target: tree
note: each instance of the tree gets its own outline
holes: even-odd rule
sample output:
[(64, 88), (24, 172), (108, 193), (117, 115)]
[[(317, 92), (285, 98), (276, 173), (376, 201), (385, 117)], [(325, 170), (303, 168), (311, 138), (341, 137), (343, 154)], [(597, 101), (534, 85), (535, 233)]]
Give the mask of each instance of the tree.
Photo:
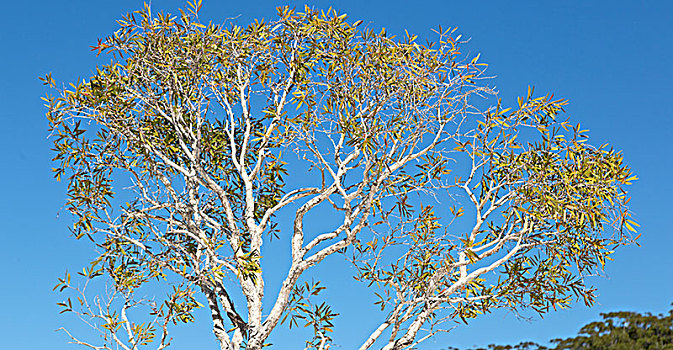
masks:
[(631, 312), (613, 312), (600, 314), (603, 320), (589, 323), (580, 329), (577, 336), (568, 338), (550, 340), (557, 345), (551, 348), (531, 342), (523, 342), (515, 346), (505, 345), (489, 345), (488, 349), (498, 350), (513, 349), (552, 350), (623, 350), (635, 349), (652, 350), (662, 350), (673, 349), (673, 309), (666, 315), (662, 314), (656, 315)]
[(487, 349), (481, 348), (475, 349), (478, 350), (535, 350), (551, 350), (547, 347), (530, 341), (525, 341), (515, 345), (498, 345), (492, 344), (488, 345)]
[(673, 349), (673, 309), (666, 315), (662, 314), (656, 315), (631, 312), (619, 312), (601, 313), (602, 321), (589, 323), (580, 329), (578, 336), (564, 339), (556, 339), (552, 341), (557, 344), (555, 349), (577, 349), (581, 350), (598, 349), (614, 350), (629, 349), (662, 350)]
[[(222, 349), (260, 349), (280, 323), (306, 326), (315, 331), (306, 348), (327, 349), (337, 312), (317, 296), (324, 287), (310, 269), (330, 256), (341, 255), (357, 269), (355, 277), (377, 292), (381, 324), (362, 340), (361, 349), (406, 349), (446, 329), (447, 322), (464, 321), (496, 308), (531, 308), (540, 313), (569, 305), (575, 297), (591, 305), (595, 291), (583, 277), (599, 272), (615, 248), (629, 242), (632, 228), (625, 186), (635, 179), (619, 151), (587, 144), (587, 131), (561, 117), (567, 101), (529, 91), (513, 108), (505, 108), (485, 76), (486, 64), (460, 53), (460, 38), (452, 28), (436, 30), (436, 41), (423, 43), (410, 33), (399, 39), (352, 22), (334, 11), (278, 9), (278, 18), (273, 22), (256, 21), (246, 27), (198, 22), (199, 0), (178, 15), (152, 14), (148, 6), (119, 20), (120, 29), (92, 49), (112, 57), (88, 78), (59, 89), (50, 74), (42, 79), (57, 92), (45, 98), (55, 154), (55, 178), (67, 180), (67, 208), (74, 217), (73, 235), (90, 239), (101, 253), (81, 272), (82, 284), (73, 283), (67, 272), (55, 288), (78, 294), (63, 301), (64, 311), (80, 315), (102, 335), (99, 344), (71, 336), (73, 342), (97, 349), (165, 348), (170, 344), (169, 325), (191, 321), (200, 299), (211, 310), (213, 331)], [(285, 258), (289, 266), (281, 284), (270, 289), (263, 273), (269, 257)], [(315, 232), (303, 224), (315, 214), (334, 226), (327, 232)]]

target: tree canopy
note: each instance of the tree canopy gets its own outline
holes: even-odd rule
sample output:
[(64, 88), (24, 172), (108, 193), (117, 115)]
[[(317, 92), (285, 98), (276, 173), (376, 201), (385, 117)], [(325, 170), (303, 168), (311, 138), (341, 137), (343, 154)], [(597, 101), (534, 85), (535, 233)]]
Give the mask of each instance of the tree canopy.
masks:
[[(635, 178), (620, 153), (607, 145), (591, 146), (586, 130), (563, 115), (567, 100), (529, 91), (509, 108), (497, 96), (479, 56), (468, 57), (459, 51), (463, 43), (453, 28), (437, 28), (434, 41), (422, 41), (410, 33), (399, 37), (363, 26), (332, 10), (278, 8), (278, 18), (246, 25), (201, 23), (198, 18), (200, 0), (176, 15), (152, 12), (149, 6), (123, 17), (115, 34), (99, 41), (92, 50), (111, 58), (87, 77), (60, 88), (50, 74), (42, 79), (56, 92), (45, 98), (53, 144), (56, 179), (67, 181), (66, 207), (74, 217), (73, 235), (91, 240), (100, 254), (81, 272), (78, 284), (66, 273), (55, 288), (72, 294), (60, 306), (84, 319), (101, 337), (90, 341), (69, 333), (73, 342), (96, 349), (168, 348), (171, 325), (193, 321), (195, 308), (206, 307), (211, 311), (213, 331), (221, 349), (261, 349), (281, 322), (314, 330), (305, 347), (326, 350), (339, 334), (332, 321), (340, 313), (319, 295), (330, 276), (316, 274), (312, 268), (334, 254), (355, 268), (355, 277), (376, 294), (381, 313), (369, 315), (379, 325), (363, 332), (360, 349), (406, 349), (448, 328), (452, 322), (463, 322), (496, 308), (531, 308), (540, 313), (570, 306), (575, 298), (591, 306), (596, 291), (585, 278), (599, 273), (616, 248), (629, 242), (637, 224), (630, 217), (626, 188)], [(288, 262), (281, 284), (270, 286), (263, 272), (273, 260)], [(332, 228), (320, 233), (304, 223), (316, 215)]]
[(625, 311), (605, 313), (600, 314), (603, 320), (589, 323), (580, 329), (577, 336), (561, 339), (550, 340), (555, 346), (549, 347), (532, 342), (523, 342), (516, 345), (489, 345), (488, 350), (508, 350), (512, 349), (531, 350), (628, 350), (632, 349), (653, 350), (664, 350), (673, 349), (673, 309), (666, 314), (653, 315), (649, 313), (625, 312)]

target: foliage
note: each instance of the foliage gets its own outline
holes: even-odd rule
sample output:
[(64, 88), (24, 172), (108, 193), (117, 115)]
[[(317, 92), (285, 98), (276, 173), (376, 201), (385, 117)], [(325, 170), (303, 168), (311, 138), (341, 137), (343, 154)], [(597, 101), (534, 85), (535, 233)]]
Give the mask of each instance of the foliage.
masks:
[(551, 341), (556, 346), (548, 347), (531, 342), (523, 342), (517, 345), (489, 345), (487, 349), (498, 350), (519, 349), (542, 350), (628, 350), (632, 349), (653, 350), (660, 350), (673, 349), (673, 309), (667, 314), (653, 315), (649, 313), (644, 314), (633, 312), (613, 312), (600, 314), (603, 320), (590, 323), (580, 329), (577, 336), (563, 339), (555, 339)]
[[(101, 346), (72, 337), (73, 342), (99, 349), (169, 346), (168, 325), (190, 322), (202, 299), (212, 313), (213, 331), (222, 349), (260, 349), (283, 318), (292, 326), (302, 323), (315, 332), (307, 347), (325, 349), (333, 342), (332, 321), (338, 314), (327, 304), (313, 300), (322, 286), (305, 282), (330, 277), (311, 275), (311, 268), (333, 254), (342, 254), (357, 268), (356, 278), (377, 291), (380, 325), (363, 339), (361, 348), (405, 349), (446, 329), (446, 322), (467, 320), (495, 308), (531, 308), (540, 313), (571, 304), (573, 297), (592, 305), (595, 291), (584, 278), (600, 272), (613, 250), (628, 242), (636, 224), (630, 217), (625, 186), (635, 179), (619, 152), (605, 145), (594, 148), (587, 141), (587, 131), (562, 117), (566, 101), (550, 95), (536, 96), (532, 88), (513, 108), (507, 108), (487, 84), (486, 64), (463, 55), (454, 29), (436, 29), (437, 41), (424, 43), (408, 33), (400, 38), (347, 21), (346, 15), (307, 8), (302, 12), (282, 6), (275, 21), (256, 21), (246, 27), (198, 22), (199, 2), (194, 1), (178, 16), (151, 12), (149, 6), (123, 17), (115, 34), (99, 41), (93, 50), (112, 57), (89, 77), (59, 89), (50, 74), (43, 79), (57, 94), (45, 97), (53, 143), (56, 179), (67, 181), (66, 208), (74, 215), (73, 235), (91, 240), (101, 253), (82, 274), (84, 288), (72, 283), (68, 273), (56, 287), (79, 293), (75, 303), (69, 298), (61, 306), (85, 319), (103, 335)], [(265, 287), (264, 262), (271, 256), (286, 258), (290, 265), (277, 293)], [(323, 234), (304, 227), (305, 217), (325, 217), (333, 229)], [(107, 281), (110, 292), (83, 291), (92, 279)], [(145, 312), (150, 321), (138, 324), (127, 318)], [(261, 306), (270, 297), (269, 309)]]

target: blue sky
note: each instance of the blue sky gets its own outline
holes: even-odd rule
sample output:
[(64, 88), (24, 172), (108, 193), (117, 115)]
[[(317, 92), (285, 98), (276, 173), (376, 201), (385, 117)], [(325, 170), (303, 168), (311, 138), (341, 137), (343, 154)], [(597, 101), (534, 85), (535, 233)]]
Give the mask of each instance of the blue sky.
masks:
[[(462, 347), (492, 343), (512, 343), (527, 339), (540, 341), (574, 334), (581, 325), (597, 318), (600, 312), (627, 310), (660, 313), (668, 310), (673, 299), (673, 236), (670, 223), (672, 186), (673, 76), (673, 3), (666, 1), (552, 1), (423, 1), (318, 1), (306, 3), (319, 8), (334, 7), (354, 20), (361, 19), (372, 28), (386, 27), (389, 32), (399, 33), (406, 29), (422, 38), (431, 37), (431, 28), (457, 26), (464, 37), (472, 38), (468, 48), (472, 54), (481, 53), (480, 61), (486, 62), (504, 101), (512, 101), (532, 84), (539, 93), (552, 92), (571, 101), (567, 110), (572, 119), (591, 130), (592, 144), (609, 143), (622, 151), (640, 180), (631, 187), (632, 209), (642, 228), (641, 247), (629, 246), (618, 251), (606, 270), (608, 278), (594, 280), (600, 295), (594, 308), (578, 306), (526, 322), (504, 312), (487, 315), (424, 345), (423, 349), (442, 349), (449, 345)], [(142, 1), (11, 1), (2, 5), (5, 14), (0, 22), (0, 40), (4, 54), (0, 55), (0, 147), (2, 160), (0, 206), (0, 268), (2, 272), (0, 295), (0, 349), (76, 349), (56, 328), (78, 325), (73, 319), (57, 315), (60, 296), (50, 290), (64, 270), (77, 270), (85, 263), (91, 248), (85, 241), (74, 241), (66, 229), (70, 222), (62, 207), (65, 197), (64, 186), (52, 180), (47, 125), (40, 97), (47, 92), (37, 78), (51, 71), (58, 81), (69, 81), (90, 73), (97, 61), (88, 47), (117, 28), (114, 21), (123, 13), (142, 7)], [(260, 17), (273, 18), (278, 1), (226, 1), (204, 0), (203, 17), (215, 20), (239, 16), (237, 22), (243, 24)], [(180, 330), (178, 334), (199, 334), (204, 339), (176, 341), (175, 349), (190, 348), (196, 344), (213, 344), (207, 322), (198, 331)], [(152, 7), (176, 12), (185, 2), (154, 0)], [(358, 293), (337, 287), (331, 291), (333, 296), (354, 296)], [(292, 1), (288, 4), (302, 7), (304, 3)]]

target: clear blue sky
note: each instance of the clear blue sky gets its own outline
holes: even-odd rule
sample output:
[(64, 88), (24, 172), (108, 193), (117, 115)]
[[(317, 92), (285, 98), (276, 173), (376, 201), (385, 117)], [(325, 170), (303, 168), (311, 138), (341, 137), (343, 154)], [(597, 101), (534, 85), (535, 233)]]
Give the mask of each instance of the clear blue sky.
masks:
[[(472, 38), (468, 49), (487, 63), (505, 102), (526, 91), (527, 85), (535, 85), (538, 92), (551, 92), (570, 100), (569, 115), (591, 130), (592, 144), (609, 143), (623, 152), (640, 179), (631, 189), (633, 211), (642, 228), (641, 247), (629, 246), (618, 251), (606, 271), (609, 278), (594, 281), (600, 292), (597, 305), (592, 310), (580, 306), (525, 323), (506, 313), (489, 314), (424, 345), (423, 349), (519, 342), (526, 339), (540, 341), (574, 334), (581, 325), (598, 317), (599, 312), (619, 310), (665, 312), (673, 301), (673, 236), (671, 228), (673, 112), (673, 1), (416, 1), (335, 1), (331, 6), (374, 28), (385, 27), (396, 34), (406, 29), (424, 38), (437, 26), (458, 26), (463, 36)], [(96, 62), (88, 47), (117, 28), (114, 21), (123, 13), (143, 6), (140, 0), (5, 1), (0, 29), (0, 114), (1, 184), (0, 203), (0, 349), (77, 349), (55, 330), (62, 325), (77, 325), (71, 318), (59, 316), (55, 303), (61, 298), (50, 290), (65, 269), (78, 270), (91, 254), (88, 242), (72, 240), (66, 228), (70, 222), (62, 207), (65, 196), (63, 184), (55, 183), (50, 172), (50, 152), (41, 97), (46, 91), (36, 77), (52, 72), (58, 81), (69, 81), (90, 73)], [(278, 1), (228, 1), (204, 0), (203, 17), (215, 20), (241, 15), (236, 21), (243, 24), (260, 17), (273, 18)], [(197, 345), (213, 344), (208, 322), (178, 333), (199, 334), (198, 340), (178, 340), (174, 349), (189, 349)], [(176, 11), (184, 2), (154, 0), (152, 7)], [(334, 287), (332, 295), (354, 295), (353, 291)], [(307, 2), (322, 9), (331, 5), (326, 1)], [(303, 7), (300, 1), (289, 4)]]

